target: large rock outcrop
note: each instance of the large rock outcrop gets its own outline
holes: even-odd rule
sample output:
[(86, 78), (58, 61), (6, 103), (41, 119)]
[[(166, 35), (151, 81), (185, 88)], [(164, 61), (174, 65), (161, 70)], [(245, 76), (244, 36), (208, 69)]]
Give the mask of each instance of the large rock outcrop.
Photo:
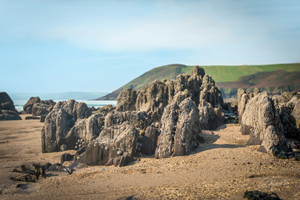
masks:
[[(292, 122), (290, 113), (292, 113), (293, 109), (290, 105), (293, 104), (290, 102), (286, 103), (282, 102), (280, 98), (275, 96), (270, 98), (265, 91), (257, 94), (249, 100), (242, 115), (240, 122), (243, 126), (249, 127), (250, 134), (250, 138), (247, 144), (250, 145), (261, 145), (259, 150), (263, 152), (271, 152), (272, 147), (284, 144), (286, 146), (282, 149), (289, 150), (288, 143), (286, 139), (287, 137), (291, 137), (290, 133), (293, 129), (297, 137), (300, 131), (295, 128), (295, 122)], [(296, 101), (295, 99), (292, 101)], [(242, 95), (245, 96), (245, 94)]]
[(162, 125), (161, 132), (160, 136), (158, 137), (157, 146), (155, 153), (155, 158), (167, 158), (173, 156), (182, 156), (190, 153), (191, 150), (196, 147), (200, 143), (197, 139), (197, 134), (202, 132), (199, 123), (199, 113), (198, 109), (194, 103), (191, 98), (186, 98), (178, 107), (177, 102), (172, 103), (166, 107), (161, 120)]
[(176, 80), (166, 80), (162, 82), (157, 80), (137, 91), (131, 89), (127, 89), (121, 92), (117, 100), (117, 111), (144, 111), (148, 113), (151, 112), (151, 116), (157, 115), (159, 119), (162, 115), (164, 107), (173, 102), (177, 102), (179, 105), (185, 98), (190, 97), (195, 103), (197, 107), (202, 99), (210, 103), (215, 108), (218, 104), (222, 105), (223, 101), (221, 92), (215, 85), (215, 83), (211, 76), (205, 73), (203, 69), (197, 66), (195, 66), (191, 74), (192, 75), (182, 74), (177, 76)]
[(0, 92), (0, 120), (21, 120), (21, 118), (16, 110), (13, 102), (9, 95), (5, 92)]
[[(89, 142), (90, 138), (93, 138), (95, 134), (93, 129), (97, 129), (100, 125), (98, 125), (98, 117), (99, 119), (100, 115), (95, 115), (91, 116), (92, 112), (85, 103), (80, 103), (73, 100), (68, 100), (70, 101), (59, 102), (54, 106), (53, 110), (49, 113), (45, 119), (44, 125), (42, 129), (41, 137), (42, 141), (42, 153), (60, 151), (61, 147), (66, 150), (67, 149), (75, 149), (76, 144), (75, 139), (82, 139), (86, 142)], [(80, 121), (81, 119), (85, 119), (85, 121)], [(72, 127), (75, 125), (74, 129)], [(91, 117), (88, 119), (86, 118)], [(93, 137), (89, 136), (92, 135)]]
[(33, 116), (37, 116), (46, 115), (51, 112), (55, 104), (56, 103), (52, 100), (40, 100), (40, 98), (38, 97), (31, 97), (23, 107), (23, 110), (25, 114), (32, 114)]

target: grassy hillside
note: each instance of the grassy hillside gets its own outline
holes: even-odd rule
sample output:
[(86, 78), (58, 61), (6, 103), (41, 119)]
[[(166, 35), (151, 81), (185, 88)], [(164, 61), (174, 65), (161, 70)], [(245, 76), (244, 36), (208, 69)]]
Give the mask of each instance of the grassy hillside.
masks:
[[(201, 66), (207, 74), (211, 75), (224, 94), (229, 92), (231, 94), (235, 93), (237, 88), (252, 88), (256, 87), (265, 89), (276, 92), (279, 87), (281, 91), (287, 89), (285, 88), (296, 89), (300, 86), (300, 79), (297, 72), (300, 72), (300, 63), (294, 63), (290, 64), (283, 64), (261, 65), (223, 66), (222, 65), (214, 66)], [(111, 93), (99, 99), (115, 99), (122, 90), (129, 88), (135, 89), (137, 90), (157, 79), (161, 81), (165, 79), (175, 79), (177, 75), (183, 73), (190, 74), (194, 66), (189, 66), (178, 64), (173, 64), (152, 69)], [(270, 81), (260, 81), (266, 79)]]

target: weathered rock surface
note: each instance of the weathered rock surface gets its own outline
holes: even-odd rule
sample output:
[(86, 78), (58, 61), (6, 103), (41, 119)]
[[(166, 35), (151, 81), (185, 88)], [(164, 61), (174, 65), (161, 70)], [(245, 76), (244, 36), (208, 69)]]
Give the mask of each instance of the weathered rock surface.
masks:
[[(79, 103), (72, 100), (65, 102), (58, 102), (54, 107), (52, 111), (46, 116), (44, 124), (41, 135), (42, 143), (42, 153), (59, 151), (62, 145), (66, 145), (68, 149), (75, 149), (76, 140), (81, 139), (85, 140), (87, 143), (95, 134), (95, 130), (100, 126), (98, 122), (101, 124), (98, 119), (101, 115), (94, 115), (84, 121), (80, 121), (80, 119), (88, 118), (91, 114), (91, 110), (87, 106), (85, 103)], [(72, 130), (72, 128), (75, 124), (75, 126)], [(98, 134), (101, 132), (99, 130)], [(79, 120), (77, 123), (77, 119)]]
[[(250, 101), (247, 103), (240, 122), (248, 127), (252, 127), (250, 130), (250, 137), (247, 143), (249, 145), (256, 145), (261, 144), (260, 151), (267, 152), (271, 153), (271, 147), (275, 146), (282, 142), (286, 140), (284, 133), (285, 128), (280, 117), (280, 109), (277, 101), (273, 97), (273, 99), (268, 96), (266, 92), (261, 93), (257, 94), (252, 98), (248, 100)], [(242, 95), (245, 96), (245, 94)]]
[(123, 166), (132, 160), (135, 155), (136, 151), (136, 144), (138, 137), (139, 131), (132, 125), (125, 121), (119, 128), (114, 131), (114, 134), (102, 134), (95, 140), (90, 142), (87, 147), (86, 151), (82, 155), (78, 162), (82, 162), (91, 165), (110, 165), (114, 164), (116, 166)]
[(104, 117), (110, 112), (116, 109), (116, 106), (112, 106), (111, 104), (107, 105), (106, 105), (97, 109), (97, 113), (98, 113), (102, 116)]
[(14, 104), (12, 100), (8, 94), (4, 92), (0, 92), (0, 120), (21, 120), (21, 118), (15, 108)]
[(201, 67), (195, 66), (191, 74), (192, 75), (182, 74), (177, 76), (176, 80), (166, 80), (162, 82), (157, 80), (137, 91), (131, 89), (127, 89), (121, 92), (117, 100), (117, 111), (144, 111), (148, 113), (151, 112), (151, 115), (158, 115), (160, 119), (163, 112), (164, 107), (173, 102), (177, 102), (178, 105), (180, 102), (189, 97), (194, 101), (197, 107), (201, 100), (206, 100), (204, 101), (210, 102), (213, 107), (217, 106), (218, 104), (222, 105), (223, 103), (222, 95), (219, 89), (215, 85), (215, 83), (211, 76), (207, 75)]
[(140, 142), (142, 146), (141, 147), (141, 153), (148, 155), (151, 155), (155, 153), (155, 150), (157, 145), (158, 131), (154, 126), (150, 125), (151, 126), (148, 126), (145, 132), (145, 136), (143, 136), (141, 140), (138, 142)]
[(210, 103), (206, 102), (205, 100), (201, 100), (201, 101), (198, 108), (199, 110), (199, 117), (200, 125), (201, 129), (209, 130), (213, 130), (220, 126), (220, 125), (224, 124), (224, 112), (222, 112), (221, 108), (213, 108)]
[(38, 97), (31, 97), (23, 107), (23, 110), (25, 114), (33, 114), (33, 116), (38, 116), (45, 115), (51, 112), (55, 104), (56, 103), (52, 100), (40, 100), (40, 98)]
[(161, 120), (162, 122), (161, 134), (158, 138), (157, 147), (155, 153), (155, 158), (167, 158), (171, 156), (180, 156), (184, 155), (189, 154), (191, 150), (199, 144), (199, 141), (197, 141), (197, 134), (201, 132), (199, 121), (199, 112), (195, 104), (191, 98), (186, 98), (178, 107), (177, 102), (171, 104), (166, 107)]

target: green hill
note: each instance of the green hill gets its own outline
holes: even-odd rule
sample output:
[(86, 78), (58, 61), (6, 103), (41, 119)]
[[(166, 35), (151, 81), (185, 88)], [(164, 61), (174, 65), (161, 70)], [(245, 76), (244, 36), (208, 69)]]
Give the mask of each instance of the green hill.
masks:
[[(283, 64), (261, 65), (252, 65), (230, 66), (221, 65), (211, 66), (201, 66), (207, 74), (211, 75), (214, 80), (225, 96), (235, 95), (238, 88), (242, 88), (250, 90), (256, 87), (261, 88), (270, 92), (278, 93), (286, 91), (296, 90), (300, 88), (300, 63), (294, 63), (290, 64)], [(194, 66), (188, 66), (180, 64), (172, 64), (169, 65), (158, 67), (151, 70), (131, 81), (117, 90), (99, 99), (103, 100), (112, 99), (116, 99), (119, 93), (123, 90), (129, 88), (137, 90), (150, 83), (155, 80), (163, 81), (165, 79), (175, 79), (177, 75), (183, 73), (190, 74)]]

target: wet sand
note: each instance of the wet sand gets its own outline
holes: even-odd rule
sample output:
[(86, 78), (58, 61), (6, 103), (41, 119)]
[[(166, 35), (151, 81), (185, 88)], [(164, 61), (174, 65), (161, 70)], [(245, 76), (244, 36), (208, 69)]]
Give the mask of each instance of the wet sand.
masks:
[[(67, 152), (61, 152), (41, 154), (41, 131), (43, 124), (36, 120), (20, 120), (18, 121), (0, 121), (0, 199), (125, 199), (129, 197), (133, 199), (243, 199), (243, 195), (246, 190), (258, 190), (269, 193), (275, 192), (283, 199), (300, 199), (300, 171), (299, 162), (291, 160), (278, 160), (266, 154), (255, 151), (259, 146), (245, 146), (249, 136), (240, 135), (240, 125), (228, 124), (212, 134), (202, 134), (207, 141), (197, 148), (191, 155), (158, 160), (151, 157), (142, 157), (140, 162), (133, 162), (128, 166), (123, 167), (105, 166), (85, 166), (77, 167), (73, 174), (61, 173), (57, 176), (39, 179), (36, 183), (15, 182), (8, 179), (16, 174), (11, 171), (23, 164), (30, 164), (34, 162), (42, 164), (47, 162), (58, 163), (62, 154)], [(20, 183), (26, 184), (23, 189), (15, 187)], [(71, 154), (76, 151), (67, 151)], [(27, 115), (21, 115), (23, 119)]]

